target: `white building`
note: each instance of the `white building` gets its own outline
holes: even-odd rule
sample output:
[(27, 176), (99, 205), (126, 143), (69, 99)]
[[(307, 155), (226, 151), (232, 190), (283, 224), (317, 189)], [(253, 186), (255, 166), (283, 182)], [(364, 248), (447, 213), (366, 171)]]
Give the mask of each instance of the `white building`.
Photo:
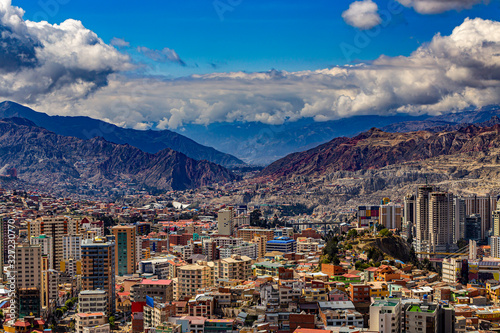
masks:
[(66, 235), (64, 236), (63, 237), (63, 260), (67, 260), (72, 259), (77, 260), (75, 261), (81, 260), (81, 248), (82, 236), (80, 235)]
[(222, 247), (219, 249), (220, 259), (223, 259), (231, 257), (233, 255), (246, 256), (252, 259), (256, 259), (258, 256), (258, 244), (254, 243), (245, 242), (240, 245), (228, 246)]
[(233, 234), (234, 228), (234, 210), (232, 209), (221, 209), (218, 213), (218, 231), (219, 235), (223, 235), (230, 236)]
[(102, 290), (84, 290), (80, 292), (78, 299), (78, 313), (84, 313), (107, 312), (108, 307), (108, 303), (107, 299), (108, 299), (106, 291)]
[(452, 283), (456, 283), (460, 274), (462, 265), (462, 259), (452, 258), (444, 258), (442, 264), (442, 280), (443, 282)]
[(369, 325), (370, 331), (377, 331), (383, 333), (397, 333), (401, 332), (401, 315), (402, 307), (400, 299), (393, 298), (384, 300), (382, 299), (376, 299), (370, 306)]
[(500, 258), (500, 236), (493, 236), (489, 238), (489, 240), (491, 248), (491, 256), (494, 258)]
[(50, 262), (52, 262), (54, 255), (54, 249), (53, 244), (52, 237), (48, 236), (44, 234), (42, 234), (38, 236), (32, 236), (30, 239), (30, 244), (33, 245), (40, 245), (41, 249), (41, 254), (43, 255), (47, 255), (50, 264)]

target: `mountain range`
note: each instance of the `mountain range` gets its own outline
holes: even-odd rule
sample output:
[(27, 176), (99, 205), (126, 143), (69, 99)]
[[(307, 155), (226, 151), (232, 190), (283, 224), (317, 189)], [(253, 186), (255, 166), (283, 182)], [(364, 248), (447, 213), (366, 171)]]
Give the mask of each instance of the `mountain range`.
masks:
[[(299, 175), (323, 175), (343, 170), (348, 171), (354, 171), (366, 169), (375, 169), (407, 162), (424, 160), (429, 158), (475, 152), (487, 152), (491, 149), (500, 147), (500, 131), (499, 118), (495, 117), (483, 125), (473, 125), (463, 126), (456, 130), (434, 131), (421, 131), (401, 133), (387, 133), (375, 127), (352, 138), (344, 137), (336, 138), (327, 143), (303, 152), (291, 154), (271, 164), (260, 172), (260, 176), (277, 178), (282, 177), (291, 177)], [(495, 125), (486, 127), (491, 124)]]
[(85, 140), (76, 137), (60, 135), (39, 126), (27, 119), (14, 117), (0, 120), (0, 166), (17, 169), (20, 178), (27, 183), (50, 189), (65, 190), (71, 193), (78, 193), (85, 189), (100, 189), (107, 191), (115, 188), (126, 187), (148, 188), (155, 190), (181, 190), (194, 188), (219, 182), (226, 182), (236, 180), (236, 176), (223, 167), (212, 162), (195, 160), (182, 153), (166, 148), (152, 155), (128, 144), (116, 144), (99, 137), (95, 137)]
[(176, 131), (202, 144), (207, 145), (236, 156), (249, 164), (262, 165), (267, 165), (291, 153), (307, 150), (329, 141), (336, 137), (352, 137), (375, 126), (387, 132), (404, 132), (430, 129), (439, 126), (458, 126), (462, 124), (479, 123), (489, 120), (493, 116), (500, 116), (500, 106), (493, 105), (477, 109), (472, 109), (460, 112), (444, 114), (440, 116), (397, 114), (384, 116), (374, 115), (357, 116), (322, 122), (316, 122), (311, 119), (303, 119), (293, 122), (289, 121), (281, 125), (272, 125), (257, 123), (243, 123), (239, 122), (227, 123), (214, 123), (206, 126), (193, 124), (186, 125)]
[(124, 128), (99, 120), (88, 117), (78, 116), (50, 116), (44, 113), (38, 112), (14, 102), (8, 101), (0, 103), (0, 118), (5, 118), (18, 117), (28, 119), (37, 125), (62, 136), (73, 136), (84, 140), (99, 137), (101, 137), (110, 142), (121, 144), (128, 144), (149, 153), (154, 154), (160, 151), (168, 148), (182, 153), (191, 158), (198, 160), (205, 160), (225, 166), (245, 165), (243, 161), (231, 155), (219, 151), (211, 147), (201, 145), (189, 138), (175, 132), (167, 130), (139, 130)]

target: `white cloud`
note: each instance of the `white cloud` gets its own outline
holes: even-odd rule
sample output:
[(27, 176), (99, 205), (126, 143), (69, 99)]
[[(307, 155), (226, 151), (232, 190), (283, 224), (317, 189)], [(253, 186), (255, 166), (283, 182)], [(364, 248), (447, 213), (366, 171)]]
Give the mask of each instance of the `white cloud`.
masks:
[(488, 4), (490, 0), (396, 0), (404, 6), (414, 8), (415, 11), (422, 14), (433, 14), (442, 13), (446, 11), (455, 10), (457, 11), (465, 9), (469, 9), (478, 4), (483, 3)]
[(187, 123), (209, 124), (213, 122), (252, 121), (270, 124), (276, 124), (307, 117), (322, 121), (363, 114), (387, 114), (399, 112), (414, 114), (426, 113), (438, 114), (452, 110), (460, 110), (472, 105), (481, 106), (500, 103), (500, 23), (481, 19), (467, 19), (448, 36), (436, 35), (431, 42), (419, 48), (408, 57), (380, 57), (370, 64), (334, 67), (329, 69), (296, 72), (274, 71), (262, 73), (216, 73), (172, 80), (152, 78), (132, 78), (119, 74), (110, 75), (109, 85), (100, 89), (87, 98), (72, 104), (61, 103), (56, 96), (51, 96), (35, 107), (46, 111), (66, 109), (67, 114), (79, 113), (103, 119), (108, 119), (118, 125), (134, 127), (141, 123), (157, 123), (159, 128), (175, 128)]
[(364, 0), (360, 1), (356, 1), (350, 4), (349, 8), (341, 14), (346, 23), (352, 26), (356, 27), (360, 29), (369, 29), (374, 27), (378, 25), (382, 22), (381, 18), (378, 13), (378, 5), (371, 0)]
[[(438, 114), (452, 110), (461, 110), (469, 106), (481, 106), (500, 103), (500, 22), (479, 19), (467, 19), (448, 36), (436, 35), (431, 42), (421, 46), (409, 56), (391, 57), (382, 56), (371, 63), (352, 66), (339, 66), (327, 69), (297, 72), (275, 71), (260, 73), (215, 73), (170, 80), (165, 78), (131, 76), (124, 73), (132, 67), (130, 59), (112, 46), (106, 44), (78, 21), (68, 20), (58, 25), (22, 20), (23, 11), (6, 0), (0, 1), (0, 99), (8, 99), (23, 103), (50, 114), (85, 115), (109, 121), (121, 126), (140, 128), (175, 128), (187, 123), (209, 124), (215, 122), (245, 121), (278, 124), (303, 118), (311, 118), (322, 121), (363, 114), (420, 113)], [(157, 51), (167, 58), (169, 51)]]
[(12, 6), (10, 0), (0, 0), (0, 74), (0, 96), (6, 98), (29, 102), (36, 102), (41, 98), (53, 94), (64, 100), (72, 100), (84, 97), (106, 84), (108, 75), (115, 72), (127, 70), (132, 68), (129, 57), (119, 52), (113, 47), (104, 43), (95, 33), (85, 28), (80, 21), (70, 19), (58, 24), (53, 25), (46, 22), (32, 22), (23, 19), (24, 11), (17, 7)]

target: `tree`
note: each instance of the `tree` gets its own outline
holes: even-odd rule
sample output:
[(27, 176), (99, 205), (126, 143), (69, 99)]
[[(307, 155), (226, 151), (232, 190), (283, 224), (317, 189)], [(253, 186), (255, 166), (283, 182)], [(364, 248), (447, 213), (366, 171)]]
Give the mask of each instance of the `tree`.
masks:
[(463, 239), (459, 239), (457, 242), (457, 245), (459, 249), (461, 249), (468, 245), (468, 241), (462, 238)]
[(253, 226), (260, 226), (260, 220), (262, 216), (262, 214), (260, 210), (258, 208), (250, 213), (250, 225)]
[(109, 324), (110, 326), (114, 326), (115, 324), (115, 318), (114, 316), (110, 316), (108, 319)]
[(384, 237), (388, 237), (392, 236), (392, 232), (386, 228), (385, 228), (383, 229), (379, 232), (380, 237), (381, 236)]
[(347, 238), (353, 239), (357, 237), (358, 235), (358, 233), (356, 229), (351, 229), (347, 234)]

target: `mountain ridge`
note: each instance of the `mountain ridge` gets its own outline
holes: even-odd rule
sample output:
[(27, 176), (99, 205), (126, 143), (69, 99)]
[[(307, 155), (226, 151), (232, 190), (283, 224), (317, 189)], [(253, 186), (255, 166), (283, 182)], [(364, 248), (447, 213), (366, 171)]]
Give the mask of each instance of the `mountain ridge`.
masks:
[(169, 148), (182, 153), (191, 158), (198, 160), (205, 160), (226, 166), (243, 165), (245, 163), (234, 156), (219, 151), (211, 147), (202, 145), (191, 139), (178, 133), (167, 130), (156, 131), (150, 130), (143, 131), (132, 129), (123, 128), (100, 120), (85, 116), (51, 116), (45, 113), (39, 112), (11, 101), (5, 101), (0, 103), (0, 118), (7, 118), (18, 117), (27, 119), (39, 126), (60, 135), (76, 137), (82, 139), (90, 139), (94, 137), (100, 136), (111, 142), (118, 144), (123, 144), (127, 143), (144, 151), (153, 154), (166, 148)]
[(352, 138), (344, 137), (337, 138), (307, 151), (291, 154), (271, 164), (260, 172), (259, 177), (289, 177), (299, 175), (319, 175), (339, 171), (354, 171), (366, 169), (377, 169), (387, 166), (412, 161), (416, 161), (443, 155), (450, 155), (475, 151), (486, 151), (491, 148), (500, 146), (500, 124), (495, 124), (490, 127), (483, 127), (476, 125), (470, 125), (451, 131), (434, 132), (428, 131), (422, 131), (399, 133), (387, 133), (375, 127)]
[(135, 183), (139, 187), (146, 187), (157, 190), (181, 190), (194, 188), (219, 182), (228, 182), (239, 178), (223, 167), (212, 162), (195, 160), (183, 154), (167, 148), (155, 154), (145, 152), (128, 144), (118, 144), (110, 142), (99, 136), (86, 140), (68, 136), (63, 136), (38, 126), (28, 120), (20, 118), (0, 118), (0, 166), (16, 167), (20, 180), (47, 187), (63, 188), (71, 192), (77, 192), (79, 188), (93, 187), (107, 191), (122, 184)]

